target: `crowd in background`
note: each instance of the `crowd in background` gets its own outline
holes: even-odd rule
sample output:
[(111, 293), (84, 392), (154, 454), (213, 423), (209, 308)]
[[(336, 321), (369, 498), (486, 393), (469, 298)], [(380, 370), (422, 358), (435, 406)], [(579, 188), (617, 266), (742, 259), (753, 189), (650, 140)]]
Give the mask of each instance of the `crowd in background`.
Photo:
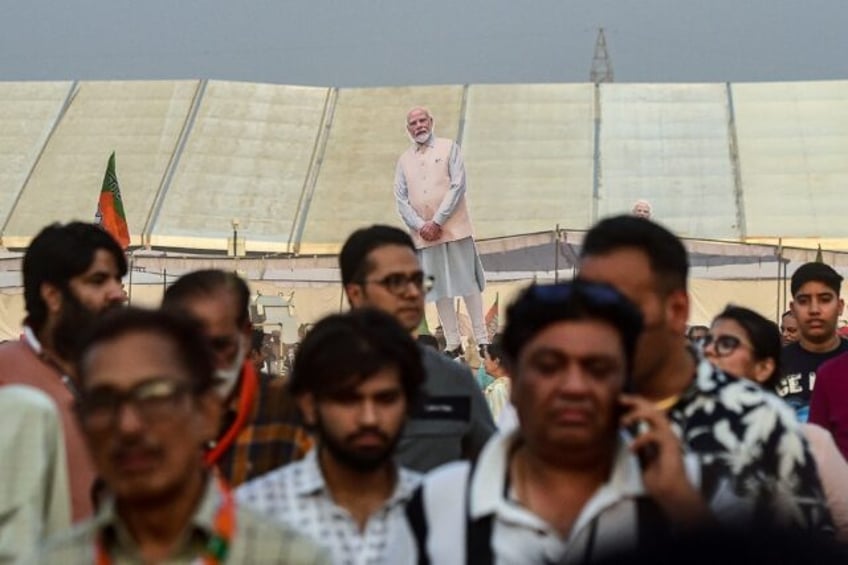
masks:
[[(46, 226), (32, 241), (23, 259), (25, 318), (21, 339), (0, 345), (0, 410), (6, 423), (0, 440), (0, 562), (84, 564), (127, 563), (375, 564), (726, 563), (845, 563), (848, 528), (848, 344), (837, 332), (843, 304), (840, 275), (824, 263), (806, 263), (791, 276), (792, 305), (779, 326), (740, 304), (729, 305), (707, 326), (690, 327), (689, 260), (681, 240), (650, 218), (651, 205), (640, 200), (631, 214), (602, 219), (585, 234), (574, 281), (527, 285), (509, 306), (501, 330), (490, 336), (482, 312), (483, 272), (470, 229), (462, 155), (455, 142), (433, 136), (433, 117), (422, 107), (406, 115), (411, 144), (398, 161), (393, 192), (407, 231), (385, 225), (366, 226), (349, 234), (338, 257), (342, 289), (350, 310), (320, 319), (285, 356), (285, 377), (271, 374), (265, 335), (249, 321), (250, 288), (237, 274), (216, 270), (190, 271), (168, 287), (158, 309), (126, 307), (122, 283), (128, 267), (122, 247), (102, 227), (79, 222)], [(418, 335), (426, 301), (436, 302), (444, 337)], [(460, 336), (453, 303), (460, 296), (470, 313), (473, 336)], [(479, 358), (471, 372), (465, 357)]]

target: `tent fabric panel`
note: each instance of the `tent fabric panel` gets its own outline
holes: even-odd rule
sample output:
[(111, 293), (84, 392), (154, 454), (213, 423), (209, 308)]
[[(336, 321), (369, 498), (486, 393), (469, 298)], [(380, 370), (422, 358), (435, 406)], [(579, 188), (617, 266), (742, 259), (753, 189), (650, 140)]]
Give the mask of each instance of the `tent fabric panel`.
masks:
[(683, 237), (737, 238), (741, 234), (737, 219), (734, 174), (730, 152), (729, 114), (725, 86), (720, 84), (681, 84), (675, 85), (601, 84), (600, 89), (601, 106), (599, 216), (628, 213), (637, 198), (651, 201), (654, 217)]
[(0, 82), (0, 227), (7, 220), (17, 197), (23, 186), (42, 149), (57, 118), (72, 83), (68, 82)]
[(232, 236), (234, 218), (239, 220), (239, 238), (244, 238), (247, 251), (286, 251), (324, 110), (328, 89), (320, 88), (210, 81), (207, 86), (191, 131), (153, 231), (151, 244), (208, 239), (200, 248), (225, 250), (227, 238)]
[(737, 117), (737, 126), (741, 171), (747, 215), (748, 236), (754, 238), (774, 237), (795, 238), (844, 238), (844, 224), (848, 178), (848, 81), (734, 84), (732, 88)]
[(593, 112), (593, 86), (581, 85), (474, 85), (469, 87), (463, 146), (463, 154), (466, 161), (469, 205), (477, 238), (487, 238), (554, 228), (558, 224), (572, 228), (585, 228), (591, 221), (592, 198)]
[(46, 223), (75, 220), (93, 221), (109, 155), (116, 151), (116, 170), (133, 245), (141, 244), (141, 232), (163, 176), (173, 153), (197, 86), (197, 81), (96, 81), (81, 83), (71, 104), (46, 146), (40, 160), (24, 190), (7, 227), (6, 236), (11, 245), (25, 245)]

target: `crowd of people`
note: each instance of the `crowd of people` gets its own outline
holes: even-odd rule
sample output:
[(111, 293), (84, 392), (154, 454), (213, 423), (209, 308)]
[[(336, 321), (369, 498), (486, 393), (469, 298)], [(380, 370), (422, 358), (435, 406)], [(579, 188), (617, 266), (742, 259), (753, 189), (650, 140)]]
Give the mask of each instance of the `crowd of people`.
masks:
[[(249, 285), (234, 273), (208, 269), (185, 274), (166, 290), (159, 309), (127, 307), (121, 285), (128, 263), (114, 239), (99, 226), (76, 222), (45, 227), (33, 240), (23, 259), (26, 316), (21, 340), (0, 345), (0, 407), (7, 422), (0, 467), (0, 562), (55, 563), (508, 564), (756, 561), (838, 563), (848, 558), (841, 545), (848, 540), (848, 347), (836, 331), (842, 308), (840, 275), (822, 263), (805, 264), (792, 275), (792, 306), (781, 327), (741, 305), (729, 305), (708, 327), (689, 328), (688, 259), (681, 240), (640, 213), (602, 219), (585, 234), (577, 277), (566, 283), (528, 285), (507, 308), (503, 330), (488, 338), (479, 296), (484, 281), (465, 210), (454, 224), (454, 211), (466, 209), (464, 172), (458, 145), (433, 138), (431, 115), (419, 107), (406, 116), (413, 147), (399, 160), (394, 194), (409, 232), (386, 225), (363, 227), (348, 236), (339, 255), (341, 282), (350, 310), (318, 320), (302, 338), (288, 379), (268, 376), (250, 353), (257, 345), (249, 317)], [(416, 340), (426, 301), (458, 297), (466, 298), (482, 361), (476, 377), (462, 361), (454, 308), (438, 308), (447, 343), (426, 344)], [(439, 186), (437, 195), (411, 196), (435, 177)]]

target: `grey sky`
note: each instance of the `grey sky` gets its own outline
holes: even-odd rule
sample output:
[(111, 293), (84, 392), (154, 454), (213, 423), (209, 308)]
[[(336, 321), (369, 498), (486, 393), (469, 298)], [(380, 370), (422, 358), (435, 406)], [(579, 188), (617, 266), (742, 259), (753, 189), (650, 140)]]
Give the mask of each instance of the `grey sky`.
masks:
[(833, 79), (848, 78), (844, 25), (848, 20), (848, 0), (431, 0), (422, 3), (403, 0), (93, 0), (11, 0), (3, 3), (0, 21), (0, 78), (7, 80), (211, 78), (275, 83), (350, 86), (533, 82), (587, 82), (597, 27), (605, 26), (617, 82), (696, 82)]

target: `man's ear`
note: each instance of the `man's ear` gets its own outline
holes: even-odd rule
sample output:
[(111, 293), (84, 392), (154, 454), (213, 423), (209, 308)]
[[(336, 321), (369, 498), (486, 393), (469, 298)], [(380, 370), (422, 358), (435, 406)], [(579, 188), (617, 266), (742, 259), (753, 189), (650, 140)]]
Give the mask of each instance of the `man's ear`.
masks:
[(62, 291), (52, 283), (45, 282), (40, 285), (40, 296), (45, 304), (48, 313), (56, 313), (61, 309), (63, 298)]
[(839, 298), (838, 303), (838, 314), (841, 315), (843, 314), (845, 304), (843, 298)]
[(672, 330), (681, 335), (685, 335), (687, 322), (689, 317), (690, 309), (689, 297), (685, 290), (680, 289), (670, 292), (666, 299), (666, 315), (668, 323)]
[(795, 310), (794, 300), (791, 300), (789, 304), (789, 309), (796, 318), (797, 320), (797, 314)]
[(356, 283), (350, 283), (344, 286), (344, 291), (351, 307), (356, 308), (361, 307), (365, 301), (365, 298), (363, 285)]
[(316, 415), (316, 408), (314, 394), (306, 392), (296, 397), (296, 401), (305, 422), (308, 426), (314, 426), (317, 420)]

